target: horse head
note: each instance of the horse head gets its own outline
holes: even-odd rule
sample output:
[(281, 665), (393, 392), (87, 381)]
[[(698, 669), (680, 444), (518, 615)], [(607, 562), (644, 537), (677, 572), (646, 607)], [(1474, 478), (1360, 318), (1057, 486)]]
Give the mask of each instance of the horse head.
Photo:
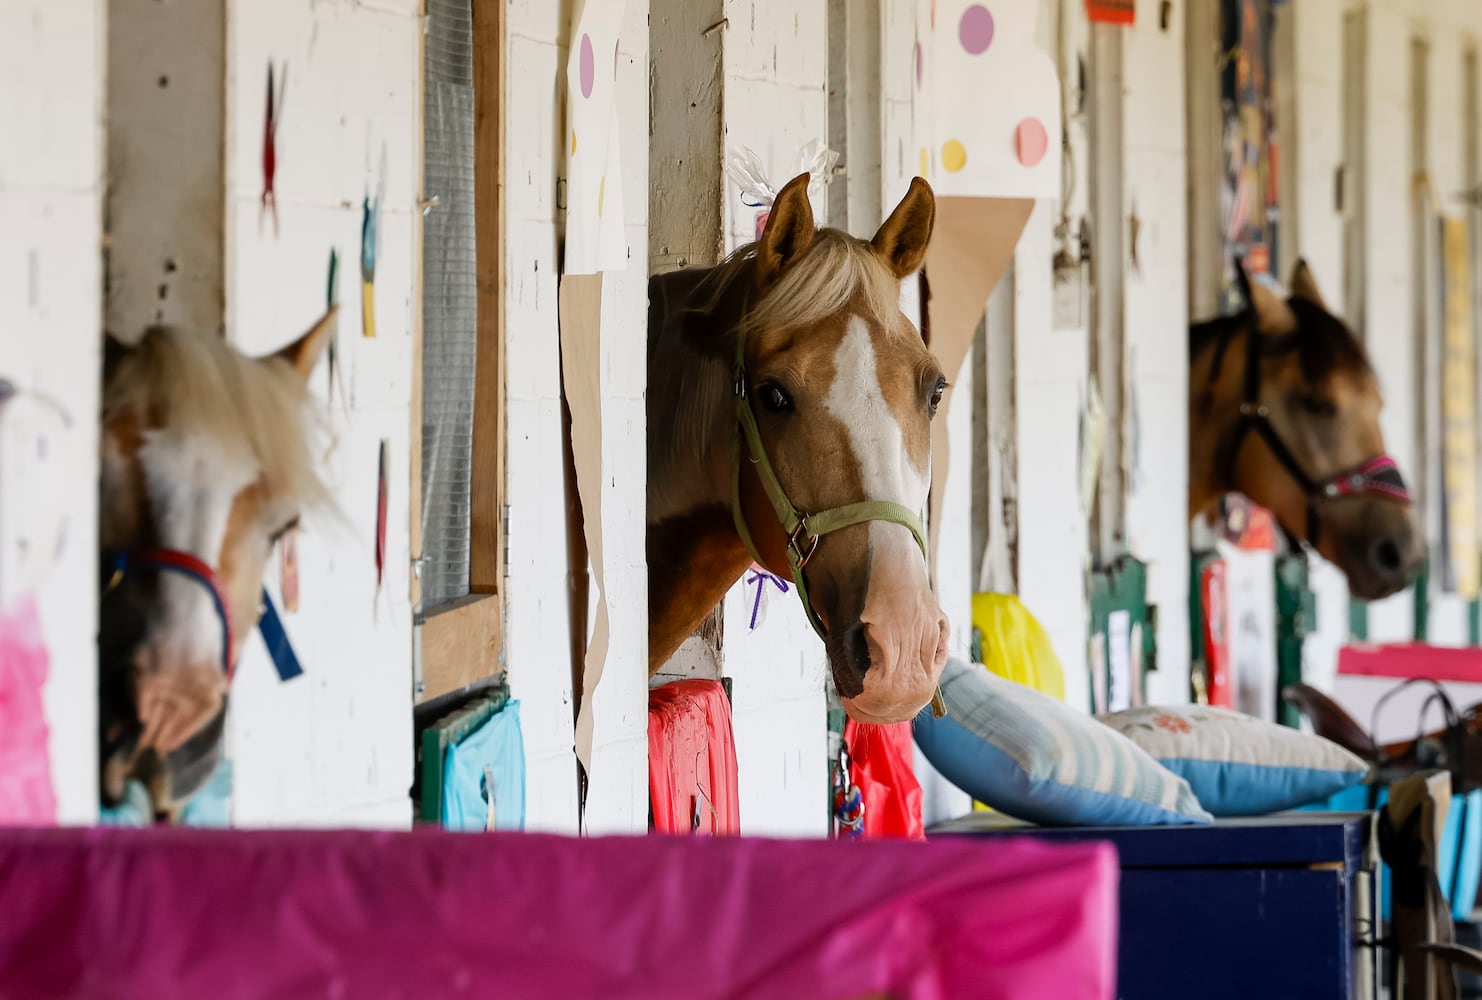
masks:
[(814, 628), (823, 636), (837, 689), (850, 716), (869, 723), (908, 720), (930, 700), (945, 662), (948, 624), (929, 583), (921, 518), (930, 480), (930, 425), (946, 385), (941, 370), (899, 305), (901, 282), (922, 264), (934, 219), (934, 195), (919, 178), (871, 241), (815, 226), (804, 174), (780, 191), (761, 239), (708, 272), (682, 271), (656, 277), (651, 283), (649, 429), (650, 670), (658, 669), (753, 560), (796, 584)]
[(1362, 345), (1345, 323), (1327, 309), (1305, 262), (1297, 262), (1286, 300), (1239, 272), (1249, 307), (1240, 315), (1195, 327), (1191, 379), (1191, 507), (1197, 511), (1225, 492), (1238, 491), (1271, 511), (1289, 536), (1312, 547), (1343, 571), (1354, 596), (1371, 601), (1399, 592), (1414, 580), (1425, 558), (1425, 541), (1398, 467), (1386, 453), (1379, 417), (1383, 403), (1379, 382)]
[(131, 347), (106, 337), (101, 455), (100, 537), (103, 589), (100, 611), (100, 776), (104, 803), (116, 804), (130, 778), (147, 785), (158, 813), (170, 813), (207, 781), (220, 754), (230, 677), (247, 633), (259, 619), (264, 567), (276, 540), (295, 525), (304, 504), (325, 498), (307, 435), (307, 380), (332, 330), (333, 309), (311, 330), (273, 356), (248, 358), (217, 337), (156, 326)]

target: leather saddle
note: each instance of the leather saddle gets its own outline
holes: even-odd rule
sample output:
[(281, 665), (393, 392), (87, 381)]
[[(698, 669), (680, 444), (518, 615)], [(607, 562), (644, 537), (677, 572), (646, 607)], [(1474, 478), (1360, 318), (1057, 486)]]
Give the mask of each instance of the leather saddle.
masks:
[(1427, 680), (1412, 680), (1404, 682), (1385, 694), (1376, 707), (1376, 715), (1390, 697), (1402, 688), (1416, 684), (1428, 684), (1434, 689), (1427, 699), (1421, 714), (1433, 703), (1440, 705), (1445, 721), (1443, 727), (1427, 732), (1419, 732), (1415, 739), (1381, 743), (1344, 709), (1321, 691), (1302, 683), (1288, 685), (1281, 695), (1310, 721), (1315, 733), (1341, 746), (1375, 766), (1379, 783), (1394, 781), (1419, 771), (1442, 770), (1451, 773), (1453, 794), (1462, 794), (1482, 786), (1482, 701), (1458, 713), (1438, 683)]

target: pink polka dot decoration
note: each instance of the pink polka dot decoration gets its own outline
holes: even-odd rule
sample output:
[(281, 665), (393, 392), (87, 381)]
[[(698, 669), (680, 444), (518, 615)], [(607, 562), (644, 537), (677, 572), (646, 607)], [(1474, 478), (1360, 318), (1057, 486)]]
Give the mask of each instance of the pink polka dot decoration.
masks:
[(1020, 163), (1026, 167), (1033, 167), (1040, 163), (1048, 149), (1048, 136), (1042, 123), (1037, 118), (1026, 118), (1019, 123), (1016, 130), (1016, 139), (1017, 155)]
[(994, 31), (994, 23), (992, 15), (986, 7), (980, 4), (973, 4), (964, 11), (959, 23), (959, 39), (963, 47), (969, 54), (978, 55), (986, 51), (993, 39)]
[(924, 67), (923, 62), (923, 53), (921, 44), (918, 40), (914, 46), (915, 77), (918, 90), (922, 87)]
[(595, 59), (591, 40), (589, 35), (583, 34), (580, 44), (579, 63), (579, 78), (581, 91), (584, 98), (590, 98), (593, 90), (595, 71)]

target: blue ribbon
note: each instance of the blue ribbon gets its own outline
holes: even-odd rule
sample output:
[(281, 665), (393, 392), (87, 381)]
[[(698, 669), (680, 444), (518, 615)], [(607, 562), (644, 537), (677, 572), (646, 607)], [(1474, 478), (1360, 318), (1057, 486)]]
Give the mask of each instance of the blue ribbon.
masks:
[(264, 610), (258, 626), (262, 637), (280, 680), (285, 682), (302, 675), (304, 671), (293, 649), (276, 608), (268, 591), (264, 588), (262, 595)]

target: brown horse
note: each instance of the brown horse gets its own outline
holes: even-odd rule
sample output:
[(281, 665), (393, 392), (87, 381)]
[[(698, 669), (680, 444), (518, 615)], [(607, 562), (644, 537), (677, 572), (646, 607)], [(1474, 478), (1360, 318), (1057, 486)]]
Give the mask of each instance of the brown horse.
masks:
[(1227, 492), (1238, 492), (1271, 511), (1290, 538), (1308, 545), (1342, 570), (1355, 597), (1372, 601), (1399, 592), (1416, 578), (1425, 557), (1425, 542), (1395, 462), (1387, 456), (1379, 423), (1382, 400), (1378, 380), (1359, 341), (1342, 321), (1327, 310), (1305, 262), (1297, 262), (1290, 284), (1291, 295), (1287, 300), (1239, 273), (1249, 307), (1239, 314), (1194, 325), (1191, 329), (1189, 401), (1191, 517), (1203, 512)]
[(153, 327), (134, 347), (106, 338), (101, 447), (100, 540), (104, 589), (100, 605), (99, 660), (100, 775), (104, 805), (116, 804), (130, 778), (148, 786), (157, 814), (170, 814), (205, 782), (219, 757), (230, 677), (246, 635), (264, 609), (261, 577), (275, 541), (296, 523), (302, 505), (326, 498), (309, 445), (307, 378), (329, 339), (333, 310), (306, 334), (271, 357), (246, 358), (217, 336)]
[(869, 242), (832, 229), (815, 230), (805, 174), (781, 190), (761, 239), (712, 269), (683, 270), (650, 279), (647, 552), (650, 576), (650, 673), (661, 667), (753, 561), (797, 585), (812, 622), (824, 639), (835, 682), (848, 714), (864, 722), (908, 720), (930, 700), (945, 661), (948, 625), (929, 583), (920, 518), (929, 490), (930, 424), (945, 387), (942, 371), (899, 306), (900, 282), (919, 268), (933, 227), (935, 198), (920, 178)]

